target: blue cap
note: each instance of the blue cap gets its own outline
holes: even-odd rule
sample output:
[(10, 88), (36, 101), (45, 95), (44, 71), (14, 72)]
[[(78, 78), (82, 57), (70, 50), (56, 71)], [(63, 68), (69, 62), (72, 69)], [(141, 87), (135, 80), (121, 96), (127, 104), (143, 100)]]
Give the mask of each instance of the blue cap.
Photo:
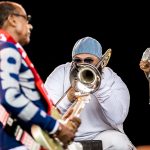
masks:
[(77, 41), (74, 46), (73, 48), (72, 55), (72, 59), (75, 55), (80, 54), (84, 54), (82, 53), (86, 54), (85, 53), (93, 55), (99, 58), (103, 57), (102, 56), (102, 47), (100, 43), (95, 39), (91, 37), (86, 37), (84, 38), (83, 38)]

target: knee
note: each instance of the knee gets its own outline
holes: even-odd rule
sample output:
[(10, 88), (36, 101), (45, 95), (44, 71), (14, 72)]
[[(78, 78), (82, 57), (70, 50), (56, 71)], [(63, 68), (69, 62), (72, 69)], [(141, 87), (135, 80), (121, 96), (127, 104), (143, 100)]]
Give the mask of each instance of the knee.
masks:
[(95, 139), (103, 140), (102, 141), (103, 149), (116, 150), (132, 150), (134, 149), (134, 145), (130, 142), (129, 138), (123, 133), (113, 130), (107, 130), (107, 131), (100, 133)]
[(114, 150), (132, 150), (134, 148), (132, 146), (126, 143), (112, 143), (111, 146), (111, 148), (109, 149)]
[(130, 141), (126, 140), (120, 138), (120, 139), (113, 137), (115, 138), (111, 139), (112, 140), (108, 142), (110, 142), (109, 149), (112, 150), (132, 150), (133, 148), (133, 146)]
[(132, 150), (134, 146), (132, 144), (126, 135), (122, 134), (123, 133), (120, 133), (116, 134), (110, 134), (110, 136), (106, 138), (107, 137), (103, 137), (102, 139), (103, 147), (104, 149), (115, 150)]

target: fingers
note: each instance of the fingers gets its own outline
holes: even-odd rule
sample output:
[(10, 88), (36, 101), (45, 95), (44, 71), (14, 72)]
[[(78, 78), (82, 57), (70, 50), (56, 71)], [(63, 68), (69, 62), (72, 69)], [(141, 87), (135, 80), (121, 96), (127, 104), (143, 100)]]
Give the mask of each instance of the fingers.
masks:
[(72, 87), (69, 91), (67, 95), (69, 101), (73, 103), (76, 99), (75, 91), (76, 90)]
[(69, 119), (66, 125), (61, 124), (61, 123), (59, 124), (60, 128), (57, 129), (59, 130), (55, 133), (55, 137), (56, 137), (63, 143), (63, 147), (66, 149), (70, 143), (74, 141), (75, 133), (77, 132), (79, 125), (80, 127), (81, 122), (80, 118), (76, 117), (71, 117), (73, 118)]
[(79, 127), (81, 123), (81, 119), (77, 117), (74, 117), (70, 119), (77, 127), (78, 128)]
[(80, 118), (76, 117), (74, 117), (70, 119), (69, 120), (67, 124), (68, 127), (75, 133), (76, 133), (81, 123), (81, 122)]

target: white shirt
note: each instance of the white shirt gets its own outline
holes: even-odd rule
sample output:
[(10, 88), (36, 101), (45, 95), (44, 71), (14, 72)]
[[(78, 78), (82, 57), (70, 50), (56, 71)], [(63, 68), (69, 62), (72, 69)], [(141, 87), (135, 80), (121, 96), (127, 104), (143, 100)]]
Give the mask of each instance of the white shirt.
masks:
[[(127, 87), (123, 81), (121, 79), (113, 70), (108, 67), (104, 67), (102, 71), (101, 82), (101, 84), (99, 88), (95, 93), (91, 94), (91, 98), (90, 102), (86, 104), (80, 115), (81, 120), (81, 124), (76, 135), (75, 141), (76, 140), (88, 140), (93, 139), (96, 135), (105, 130), (111, 129), (115, 129), (124, 132), (123, 129), (123, 123), (127, 116), (129, 110), (130, 98), (129, 92)], [(53, 72), (47, 77), (45, 84), (45, 86), (50, 96), (54, 103), (55, 104), (62, 96), (70, 86), (70, 82), (69, 78), (70, 74), (70, 69), (71, 65), (70, 63), (66, 63), (55, 68)], [(58, 107), (61, 111), (63, 113), (67, 110), (70, 105), (70, 103), (66, 95), (63, 100), (59, 103)]]

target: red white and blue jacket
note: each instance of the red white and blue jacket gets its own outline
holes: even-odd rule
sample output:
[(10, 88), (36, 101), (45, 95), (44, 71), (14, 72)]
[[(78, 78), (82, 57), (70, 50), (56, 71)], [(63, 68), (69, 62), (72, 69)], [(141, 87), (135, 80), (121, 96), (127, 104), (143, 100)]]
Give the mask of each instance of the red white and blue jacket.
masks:
[[(46, 113), (46, 108), (47, 110), (46, 104), (44, 100), (37, 89), (35, 85), (34, 78), (33, 74), (24, 60), (18, 51), (17, 47), (13, 44), (14, 43), (8, 42), (0, 41), (0, 102), (6, 109), (10, 113), (17, 118), (20, 124), (24, 129), (30, 133), (30, 128), (32, 124), (36, 124), (40, 126), (43, 130), (47, 130), (50, 133), (57, 129), (58, 123), (55, 119), (51, 117)], [(21, 145), (21, 143), (15, 140), (15, 138), (11, 136), (7, 133), (5, 131), (2, 127), (2, 125), (0, 122), (0, 149), (5, 150), (16, 147)]]

